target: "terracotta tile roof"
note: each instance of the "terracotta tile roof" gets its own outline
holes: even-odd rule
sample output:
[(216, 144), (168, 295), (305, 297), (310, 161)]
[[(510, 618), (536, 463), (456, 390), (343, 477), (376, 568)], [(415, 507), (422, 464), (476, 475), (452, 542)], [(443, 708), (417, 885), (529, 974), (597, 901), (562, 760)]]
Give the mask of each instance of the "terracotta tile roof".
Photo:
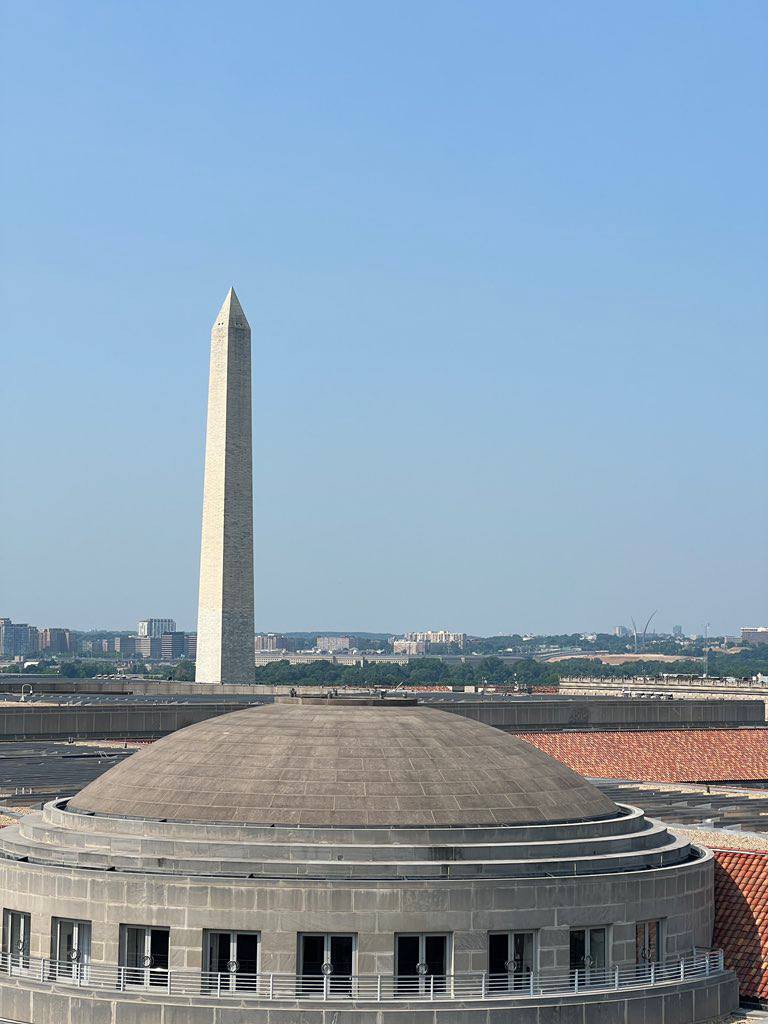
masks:
[(520, 737), (563, 762), (576, 772), (590, 777), (665, 782), (699, 782), (768, 780), (768, 728), (741, 729), (687, 730), (550, 732), (518, 733)]
[(715, 920), (713, 947), (724, 949), (726, 966), (738, 975), (741, 998), (768, 1001), (768, 852), (761, 853), (732, 850), (717, 850), (715, 854)]

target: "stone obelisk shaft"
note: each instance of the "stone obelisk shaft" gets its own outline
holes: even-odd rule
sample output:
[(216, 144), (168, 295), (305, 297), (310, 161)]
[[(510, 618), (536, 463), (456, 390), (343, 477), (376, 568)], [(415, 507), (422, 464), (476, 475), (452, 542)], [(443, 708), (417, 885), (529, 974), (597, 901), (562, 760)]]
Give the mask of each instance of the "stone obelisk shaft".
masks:
[(251, 331), (235, 292), (231, 289), (212, 327), (206, 444), (196, 664), (196, 681), (208, 683), (252, 683), (254, 679), (254, 609), (251, 388)]

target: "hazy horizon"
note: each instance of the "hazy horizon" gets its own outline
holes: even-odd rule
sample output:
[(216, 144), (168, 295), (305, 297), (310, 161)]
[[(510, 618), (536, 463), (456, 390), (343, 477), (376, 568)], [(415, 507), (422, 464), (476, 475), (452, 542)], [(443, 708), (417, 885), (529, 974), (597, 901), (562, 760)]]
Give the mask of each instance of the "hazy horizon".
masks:
[[(256, 635), (274, 634), (288, 636), (336, 635), (362, 637), (376, 637), (399, 636), (406, 632), (416, 632), (445, 628), (439, 624), (432, 624), (431, 628), (423, 625), (401, 630), (382, 630), (343, 628), (336, 627), (311, 629), (288, 628), (284, 629), (256, 628)], [(539, 636), (564, 636), (596, 634), (601, 635), (613, 635), (613, 628), (586, 630), (565, 630), (561, 632), (546, 631), (538, 634), (530, 634), (526, 631), (514, 630), (501, 633), (476, 633), (470, 632), (466, 635), (477, 638), (486, 638), (496, 636), (530, 635)], [(112, 632), (128, 633), (136, 631), (136, 626), (102, 626), (80, 627), (59, 623), (55, 624), (70, 629), (77, 633), (89, 633)], [(648, 631), (647, 637), (671, 634), (671, 630), (653, 626)], [(186, 628), (178, 622), (176, 627), (184, 631), (195, 631), (195, 625)], [(731, 636), (732, 634), (716, 634), (710, 627), (709, 635), (710, 639), (720, 636)], [(695, 630), (683, 630), (684, 636), (692, 636)], [(638, 638), (641, 634), (642, 622), (638, 626)], [(31, 625), (40, 625), (35, 622), (30, 622)], [(458, 633), (462, 630), (451, 630)]]
[(316, 5), (187, 4), (182, 19), (174, 6), (42, 2), (0, 7), (0, 83), (4, 136), (12, 144), (0, 171), (6, 201), (0, 214), (2, 288), (0, 614), (39, 625), (118, 629), (154, 613), (195, 629), (210, 326), (229, 286), (234, 283), (253, 332), (256, 628), (260, 631), (390, 626), (393, 631), (445, 627), (474, 634), (606, 632), (660, 609), (652, 627), (722, 635), (768, 622), (768, 428), (766, 113), (768, 9), (758, 2), (625, 6), (605, 2), (520, 4)]

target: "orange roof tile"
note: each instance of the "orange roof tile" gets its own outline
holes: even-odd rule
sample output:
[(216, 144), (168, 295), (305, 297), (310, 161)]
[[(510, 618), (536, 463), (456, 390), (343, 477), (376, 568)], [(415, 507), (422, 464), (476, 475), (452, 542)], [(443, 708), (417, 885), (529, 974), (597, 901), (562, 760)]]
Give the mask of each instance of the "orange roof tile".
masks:
[(742, 729), (685, 730), (549, 732), (519, 733), (520, 737), (561, 761), (580, 774), (593, 777), (665, 782), (700, 782), (768, 780), (768, 728), (746, 728)]
[(762, 853), (731, 850), (715, 850), (715, 920), (713, 947), (724, 949), (726, 966), (738, 975), (741, 998), (768, 1001), (768, 916), (765, 909), (768, 904), (768, 852)]

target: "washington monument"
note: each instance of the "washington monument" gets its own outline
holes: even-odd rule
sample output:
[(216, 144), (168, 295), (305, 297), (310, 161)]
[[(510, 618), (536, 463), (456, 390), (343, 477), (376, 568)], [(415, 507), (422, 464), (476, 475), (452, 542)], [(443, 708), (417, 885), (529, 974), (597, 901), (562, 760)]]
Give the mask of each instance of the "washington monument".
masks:
[(253, 683), (255, 678), (254, 627), (253, 531), (251, 392), (251, 331), (234, 289), (230, 290), (212, 328), (206, 443), (196, 662), (196, 681), (207, 683)]

